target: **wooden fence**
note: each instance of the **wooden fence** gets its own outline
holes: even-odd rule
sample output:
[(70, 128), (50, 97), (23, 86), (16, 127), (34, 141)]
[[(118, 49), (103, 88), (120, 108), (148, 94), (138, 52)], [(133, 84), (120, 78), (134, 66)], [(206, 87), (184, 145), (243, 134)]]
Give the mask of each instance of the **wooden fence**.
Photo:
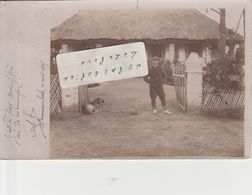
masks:
[(206, 81), (203, 85), (203, 110), (206, 111), (214, 112), (223, 111), (233, 111), (231, 110), (238, 111), (243, 111), (244, 107), (245, 92), (244, 90), (240, 90), (224, 89), (220, 91), (216, 91), (214, 87), (208, 83)]
[(186, 111), (187, 109), (187, 76), (185, 70), (185, 66), (183, 65), (181, 65), (174, 68), (173, 79), (174, 84), (175, 88), (176, 96), (178, 105), (180, 106), (183, 111)]
[(59, 79), (58, 74), (51, 74), (50, 83), (50, 114), (57, 113), (61, 112), (62, 110), (62, 91), (59, 83)]

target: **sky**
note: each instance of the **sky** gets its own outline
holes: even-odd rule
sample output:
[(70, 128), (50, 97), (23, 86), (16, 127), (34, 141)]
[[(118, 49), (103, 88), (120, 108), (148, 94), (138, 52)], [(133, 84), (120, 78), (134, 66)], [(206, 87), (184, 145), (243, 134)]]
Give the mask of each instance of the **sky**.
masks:
[[(226, 24), (228, 28), (232, 29), (236, 29), (242, 10), (245, 6), (246, 0), (218, 0), (192, 0), (188, 1), (184, 0), (85, 0), (81, 1), (53, 1), (31, 2), (34, 3), (39, 3), (39, 5), (42, 9), (41, 16), (51, 14), (50, 24), (52, 28), (60, 24), (80, 10), (85, 9), (136, 9), (138, 6), (138, 9), (158, 9), (181, 8), (193, 8), (197, 7), (197, 8), (201, 13), (206, 15), (219, 23), (219, 16), (220, 15), (209, 9), (207, 13), (205, 8), (213, 8), (213, 6), (217, 9), (221, 7), (226, 9)], [(237, 32), (243, 35), (243, 20), (241, 19), (240, 25)], [(31, 3), (30, 1), (26, 3)], [(23, 2), (19, 2), (22, 4)]]
[[(111, 0), (103, 1), (90, 0), (86, 0), (81, 2), (76, 1), (74, 2), (54, 2), (55, 6), (47, 5), (51, 7), (50, 8), (55, 10), (55, 7), (57, 7), (56, 11), (53, 12), (53, 22), (55, 26), (61, 23), (66, 19), (74, 14), (78, 11), (82, 9), (117, 9), (115, 8), (122, 9), (136, 9), (137, 6), (140, 9), (154, 9), (159, 8), (163, 9), (177, 7), (176, 5), (171, 6), (166, 3), (166, 7), (164, 1), (155, 0), (155, 7), (153, 1), (135, 0), (120, 1), (120, 0), (115, 1)], [(233, 5), (231, 0), (229, 4), (225, 4), (226, 12), (226, 23), (227, 27), (232, 29), (236, 29), (241, 13), (245, 5), (241, 3), (233, 3)], [(219, 14), (209, 9), (206, 13), (206, 7), (197, 9), (203, 14), (204, 14), (218, 22), (219, 22)], [(238, 30), (239, 34), (243, 34), (243, 22), (242, 18)], [(202, 6), (202, 4), (199, 5)]]

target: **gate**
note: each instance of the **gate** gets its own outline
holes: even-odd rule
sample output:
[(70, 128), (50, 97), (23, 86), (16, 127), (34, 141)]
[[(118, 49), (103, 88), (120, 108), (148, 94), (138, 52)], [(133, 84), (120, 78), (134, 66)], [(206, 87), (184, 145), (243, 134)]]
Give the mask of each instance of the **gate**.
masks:
[(185, 71), (186, 69), (185, 65), (177, 65), (174, 69), (173, 75), (173, 79), (176, 95), (177, 102), (181, 109), (185, 112), (187, 109), (187, 75)]

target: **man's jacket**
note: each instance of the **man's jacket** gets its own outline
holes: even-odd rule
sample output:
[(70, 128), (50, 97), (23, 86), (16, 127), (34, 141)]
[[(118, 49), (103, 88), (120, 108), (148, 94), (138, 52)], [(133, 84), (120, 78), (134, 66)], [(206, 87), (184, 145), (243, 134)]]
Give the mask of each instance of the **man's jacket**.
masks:
[(144, 79), (147, 83), (152, 84), (163, 84), (165, 81), (165, 74), (162, 67), (160, 66), (156, 66), (158, 67), (151, 66), (149, 69), (149, 71), (148, 75), (144, 77)]

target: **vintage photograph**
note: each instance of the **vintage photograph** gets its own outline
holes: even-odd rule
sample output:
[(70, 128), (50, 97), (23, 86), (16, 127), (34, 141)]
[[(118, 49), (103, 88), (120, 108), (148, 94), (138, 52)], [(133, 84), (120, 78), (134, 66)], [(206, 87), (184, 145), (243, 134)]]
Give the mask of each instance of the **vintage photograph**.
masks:
[[(50, 158), (55, 159), (145, 159), (168, 158), (239, 158), (244, 157), (244, 101), (245, 97), (244, 70), (245, 11), (241, 8), (167, 9), (91, 10), (78, 7), (74, 13), (66, 17), (57, 25), (51, 29), (50, 100)], [(147, 75), (103, 82), (99, 81), (75, 87), (61, 87), (58, 60), (58, 55), (93, 49), (107, 48), (138, 42), (143, 43), (148, 69)], [(134, 50), (120, 54), (133, 58)], [(98, 56), (94, 60), (101, 63), (104, 57)], [(114, 55), (109, 57), (115, 61), (118, 54), (116, 50)], [(75, 75), (70, 75), (66, 80), (75, 79)], [(82, 61), (82, 65), (94, 62)], [(67, 66), (71, 69), (71, 61)]]

